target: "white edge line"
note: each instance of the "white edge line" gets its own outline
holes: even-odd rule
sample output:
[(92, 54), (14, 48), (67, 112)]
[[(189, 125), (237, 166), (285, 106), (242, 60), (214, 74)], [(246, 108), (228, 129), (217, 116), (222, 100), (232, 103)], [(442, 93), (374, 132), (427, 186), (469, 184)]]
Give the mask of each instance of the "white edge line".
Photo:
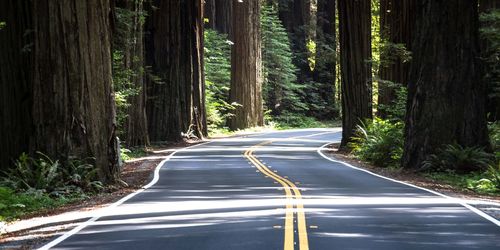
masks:
[(159, 179), (159, 172), (164, 164), (168, 161), (177, 153), (193, 147), (204, 145), (209, 143), (213, 141), (206, 142), (179, 149), (174, 151), (158, 164), (154, 172), (154, 176), (150, 183), (144, 186), (140, 189), (122, 198), (116, 202), (104, 208), (100, 209), (96, 211), (97, 215), (80, 224), (76, 227), (60, 236), (52, 241), (41, 247), (37, 250), (47, 250), (57, 245), (71, 236), (77, 233), (102, 217), (108, 215), (108, 211), (113, 209), (122, 204), (133, 197), (141, 193), (147, 189), (151, 187), (157, 183)]
[(425, 188), (401, 181), (389, 178), (358, 167), (352, 165), (343, 161), (333, 159), (325, 155), (322, 151), (324, 148), (333, 143), (328, 143), (318, 148), (317, 153), (324, 158), (329, 161), (342, 164), (346, 166), (360, 171), (365, 172), (374, 176), (394, 182), (408, 186), (425, 191), (429, 192), (436, 195), (449, 199), (453, 202), (462, 206), (466, 208), (487, 220), (500, 227), (500, 221), (480, 210), (468, 204), (461, 199), (451, 197), (441, 193)]

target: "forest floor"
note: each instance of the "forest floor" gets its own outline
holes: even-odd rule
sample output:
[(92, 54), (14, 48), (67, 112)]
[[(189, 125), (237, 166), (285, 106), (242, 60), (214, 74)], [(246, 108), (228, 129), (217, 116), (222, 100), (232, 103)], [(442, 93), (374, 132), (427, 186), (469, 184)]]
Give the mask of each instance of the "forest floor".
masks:
[(453, 198), (460, 199), (500, 221), (500, 195), (490, 194), (481, 194), (469, 189), (457, 187), (441, 181), (435, 180), (420, 173), (399, 168), (385, 168), (377, 167), (362, 161), (356, 158), (352, 155), (346, 152), (338, 151), (339, 144), (330, 144), (328, 153), (335, 158), (360, 168), (382, 176), (414, 185), (420, 187), (435, 191)]
[(145, 156), (126, 161), (123, 166), (121, 178), (127, 185), (110, 187), (104, 192), (98, 195), (92, 196), (83, 201), (79, 201), (53, 209), (42, 211), (24, 216), (18, 220), (5, 224), (0, 224), (0, 249), (32, 249), (51, 239), (56, 234), (66, 231), (79, 223), (87, 220), (93, 216), (96, 210), (106, 207), (126, 196), (140, 189), (149, 182), (152, 178), (153, 173), (158, 164), (172, 153), (179, 149), (201, 143), (203, 141), (187, 141), (184, 142), (166, 145), (155, 146), (148, 150)]

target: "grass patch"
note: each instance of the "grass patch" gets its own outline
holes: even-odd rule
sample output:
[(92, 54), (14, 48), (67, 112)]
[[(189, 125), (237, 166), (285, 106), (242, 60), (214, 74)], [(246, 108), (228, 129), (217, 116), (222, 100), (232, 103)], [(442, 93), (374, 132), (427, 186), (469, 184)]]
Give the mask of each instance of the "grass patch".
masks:
[(461, 190), (466, 190), (475, 192), (479, 194), (497, 195), (500, 194), (500, 189), (491, 181), (491, 177), (490, 173), (486, 172), (476, 172), (465, 174), (459, 174), (449, 171), (451, 172), (438, 172), (424, 173), (423, 176), (435, 181), (448, 185)]
[(85, 199), (81, 196), (69, 197), (66, 196), (54, 197), (42, 192), (32, 191), (21, 193), (17, 193), (11, 189), (6, 187), (0, 187), (0, 221), (12, 221), (27, 215), (39, 212), (47, 211), (70, 203)]
[(132, 148), (128, 149), (126, 148), (122, 148), (120, 152), (121, 158), (123, 161), (127, 161), (135, 159), (144, 157), (148, 155), (149, 153), (149, 149), (144, 147), (138, 147), (136, 148)]

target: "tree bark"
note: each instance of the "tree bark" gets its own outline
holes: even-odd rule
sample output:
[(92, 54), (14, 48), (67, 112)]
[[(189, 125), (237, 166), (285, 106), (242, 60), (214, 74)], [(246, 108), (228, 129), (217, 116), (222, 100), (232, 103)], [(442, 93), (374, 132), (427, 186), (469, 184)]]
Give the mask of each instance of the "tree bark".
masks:
[(110, 2), (106, 0), (91, 0), (83, 1), (75, 0), (67, 2), (46, 0), (33, 1), (34, 39), (33, 119), (35, 126), (31, 144), (32, 150), (40, 151), (56, 159), (67, 159), (72, 156), (80, 158), (94, 157), (102, 181), (109, 183), (118, 179), (117, 153), (115, 130), (115, 109), (112, 85), (110, 23)]
[(335, 26), (336, 4), (335, 0), (318, 0), (317, 5), (317, 21), (316, 44), (316, 63), (314, 71), (314, 75), (315, 81), (321, 84), (319, 92), (322, 101), (326, 106), (321, 110), (315, 110), (314, 114), (317, 118), (324, 119), (331, 119), (337, 117), (338, 115), (335, 108), (335, 91), (336, 69), (336, 31)]
[(412, 48), (413, 56), (408, 88), (408, 98), (403, 161), (403, 166), (409, 168), (419, 168), (427, 157), (445, 144), (457, 143), (463, 146), (472, 147), (472, 146), (489, 147), (489, 143), (486, 122), (485, 102), (486, 98), (484, 83), (480, 80), (478, 26), (478, 2), (473, 0), (458, 0), (454, 1), (436, 0), (422, 0), (417, 4), (415, 38)]
[(230, 101), (239, 103), (243, 106), (235, 109), (235, 116), (229, 119), (229, 127), (234, 130), (263, 125), (262, 81), (263, 83), (262, 72), (261, 37), (260, 16), (261, 1), (247, 1), (240, 2), (237, 0), (233, 0), (233, 22), (232, 29), (234, 46), (232, 46), (231, 69), (231, 80)]
[[(404, 44), (407, 50), (411, 50), (412, 33), (414, 29), (415, 0), (380, 0), (380, 34), (383, 41), (395, 44)], [(393, 84), (407, 86), (410, 62), (404, 62), (400, 57), (396, 56), (395, 61), (388, 58), (395, 55), (382, 53), (381, 56), (381, 61), (390, 61), (388, 65), (380, 65), (379, 74), (382, 81), (379, 85), (378, 100), (378, 104), (389, 106), (395, 101), (396, 97), (395, 87), (383, 83), (383, 81), (391, 81)], [(382, 109), (377, 112), (381, 117), (385, 118), (386, 114)], [(391, 53), (389, 50), (387, 53)]]
[(173, 1), (157, 1), (155, 6), (159, 8), (150, 14), (148, 22), (148, 35), (146, 41), (146, 64), (151, 67), (152, 74), (149, 75), (147, 112), (149, 133), (151, 141), (178, 141), (182, 139), (182, 133), (194, 134), (199, 138), (206, 136), (207, 132), (204, 97), (205, 93), (203, 71), (203, 9), (202, 0), (190, 1), (177, 0)]
[(340, 27), (340, 60), (342, 83), (342, 111), (343, 135), (341, 145), (344, 148), (350, 141), (356, 127), (361, 121), (372, 118), (372, 87), (371, 57), (371, 0), (339, 0), (338, 4)]
[(2, 131), (0, 138), (0, 171), (5, 170), (13, 165), (13, 160), (19, 156), (22, 152), (29, 152), (29, 137), (32, 130), (31, 111), (32, 102), (31, 93), (32, 81), (31, 77), (32, 71), (32, 20), (31, 1), (27, 0), (9, 0), (0, 2), (0, 22), (5, 22), (6, 26), (0, 29), (0, 131)]

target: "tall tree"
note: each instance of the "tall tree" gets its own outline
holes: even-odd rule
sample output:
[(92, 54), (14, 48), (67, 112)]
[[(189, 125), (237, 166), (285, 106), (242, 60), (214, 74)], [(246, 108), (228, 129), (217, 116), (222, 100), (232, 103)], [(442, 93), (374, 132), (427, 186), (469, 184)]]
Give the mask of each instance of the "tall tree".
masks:
[(127, 116), (125, 124), (125, 142), (129, 146), (149, 145), (149, 138), (147, 128), (145, 80), (144, 71), (144, 23), (145, 13), (143, 0), (116, 0), (117, 21), (115, 26), (114, 45), (115, 54), (118, 50), (123, 56), (122, 60), (118, 62), (119, 68), (127, 72), (125, 81), (130, 82), (132, 86), (138, 93), (130, 96), (128, 101), (130, 104), (127, 108)]
[(31, 143), (32, 150), (40, 151), (56, 159), (67, 159), (72, 155), (80, 158), (93, 157), (102, 181), (113, 182), (118, 178), (117, 153), (114, 116), (115, 110), (112, 85), (111, 54), (110, 0), (92, 0), (84, 1), (74, 0), (69, 2), (45, 0), (33, 1), (34, 47), (33, 101), (33, 115), (34, 131)]
[(336, 69), (336, 31), (335, 27), (336, 13), (336, 0), (318, 0), (317, 5), (317, 20), (315, 65), (314, 74), (314, 80), (320, 84), (319, 91), (318, 90), (320, 98), (324, 105), (320, 110), (315, 110), (314, 115), (319, 118), (333, 118), (337, 116), (335, 106), (335, 91)]
[(457, 143), (463, 146), (478, 146), (485, 147), (489, 145), (486, 123), (485, 101), (486, 99), (484, 83), (480, 80), (480, 73), (478, 61), (479, 55), (478, 24), (478, 2), (474, 0), (421, 0), (417, 6), (416, 17), (415, 39), (412, 47), (413, 55), (408, 91), (408, 97), (403, 165), (408, 168), (418, 168), (427, 157), (445, 144)]
[(216, 30), (221, 33), (230, 34), (232, 21), (232, 6), (233, 4), (231, 0), (205, 0), (205, 11), (206, 15), (205, 16), (208, 20), (207, 27)]
[(12, 159), (17, 157), (23, 152), (28, 152), (29, 138), (32, 129), (31, 112), (31, 89), (32, 81), (31, 76), (32, 54), (31, 39), (32, 35), (31, 6), (31, 1), (27, 0), (8, 0), (0, 2), (0, 23), (4, 22), (5, 26), (0, 28), (0, 131), (2, 131), (0, 138), (0, 170), (5, 170), (8, 166), (13, 164)]
[[(379, 73), (381, 81), (379, 83), (378, 105), (389, 107), (395, 101), (396, 97), (395, 88), (399, 85), (407, 86), (410, 63), (406, 60), (405, 51), (400, 50), (411, 50), (412, 33), (414, 30), (414, 22), (415, 0), (380, 0), (380, 28), (382, 43), (382, 50), (380, 54), (381, 58), (381, 63)], [(382, 109), (378, 109), (379, 115), (385, 118), (386, 112)]]
[(203, 71), (203, 0), (190, 1), (178, 0), (167, 1), (155, 0), (156, 9), (149, 15), (147, 23), (148, 33), (146, 39), (146, 64), (152, 68), (149, 77), (147, 112), (149, 133), (151, 141), (178, 141), (182, 139), (182, 133), (193, 134), (200, 138), (206, 136), (207, 132), (204, 97), (205, 93)]
[(261, 2), (252, 0), (233, 0), (233, 17), (232, 32), (234, 45), (232, 46), (231, 67), (231, 80), (230, 101), (238, 103), (242, 106), (236, 108), (234, 112), (236, 115), (229, 120), (230, 129), (242, 129), (250, 127), (263, 125), (262, 81), (263, 83), (262, 72), (261, 33), (260, 16)]
[(341, 146), (345, 147), (350, 140), (357, 125), (364, 120), (372, 118), (372, 88), (371, 63), (368, 62), (371, 60), (371, 0), (339, 0), (338, 4), (340, 27), (339, 33), (340, 37), (340, 60), (342, 83), (342, 119), (343, 129)]

